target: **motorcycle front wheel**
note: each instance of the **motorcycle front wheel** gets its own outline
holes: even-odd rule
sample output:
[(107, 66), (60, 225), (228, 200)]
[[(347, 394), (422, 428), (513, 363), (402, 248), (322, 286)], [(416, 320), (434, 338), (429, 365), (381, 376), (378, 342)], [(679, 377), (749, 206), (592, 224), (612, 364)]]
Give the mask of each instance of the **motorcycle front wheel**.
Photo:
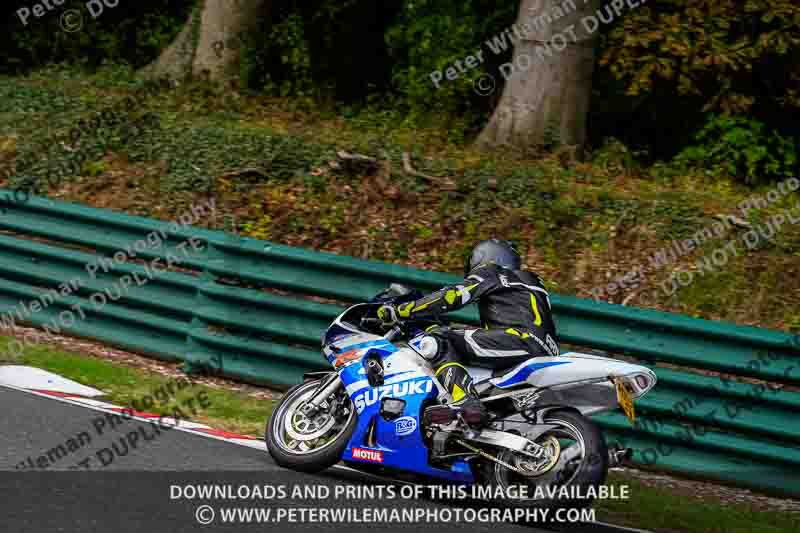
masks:
[(355, 429), (357, 417), (349, 398), (341, 388), (326, 399), (316, 413), (309, 413), (307, 409), (308, 402), (318, 391), (322, 380), (312, 380), (296, 386), (289, 390), (276, 407), (267, 423), (265, 438), (268, 451), (278, 465), (298, 471), (312, 473), (322, 471), (339, 462), (342, 454)]

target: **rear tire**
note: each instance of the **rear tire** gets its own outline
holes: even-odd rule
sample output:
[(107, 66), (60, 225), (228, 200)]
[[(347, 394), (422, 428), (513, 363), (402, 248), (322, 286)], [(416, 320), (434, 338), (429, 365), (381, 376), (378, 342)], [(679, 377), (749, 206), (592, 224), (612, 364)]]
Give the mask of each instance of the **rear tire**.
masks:
[[(312, 421), (303, 415), (299, 410), (322, 382), (322, 380), (312, 380), (296, 386), (289, 390), (276, 407), (266, 425), (265, 438), (268, 451), (277, 464), (283, 467), (302, 472), (313, 473), (327, 469), (340, 461), (343, 452), (355, 429), (358, 418), (350, 400), (341, 389), (337, 392), (328, 412), (322, 414)], [(291, 426), (293, 432), (303, 438), (314, 434), (315, 425), (327, 426), (332, 423), (326, 418), (324, 422), (317, 422), (323, 417), (334, 418), (333, 423), (321, 437), (306, 441), (293, 439), (286, 429)], [(294, 425), (298, 422), (311, 426), (312, 430), (300, 430)], [(317, 447), (312, 447), (323, 437), (328, 439)], [(302, 435), (303, 431), (307, 431), (307, 435)]]
[[(608, 467), (608, 450), (602, 431), (590, 419), (575, 411), (561, 409), (547, 413), (544, 417), (545, 423), (560, 426), (560, 430), (551, 430), (555, 435), (573, 433), (580, 437), (573, 446), (581, 446), (583, 452), (579, 463), (574, 459), (568, 463), (570, 467), (574, 465), (574, 470), (563, 467), (541, 475), (526, 478), (492, 461), (487, 461), (482, 465), (481, 477), (485, 483), (493, 487), (502, 487), (506, 490), (509, 486), (528, 484), (527, 494), (533, 497), (536, 491), (535, 484), (541, 484), (546, 495), (548, 487), (581, 487), (573, 490), (584, 496), (592, 486), (595, 490), (606, 481)], [(565, 498), (545, 499), (532, 499), (505, 499), (504, 504), (517, 507), (562, 508), (579, 508), (589, 506), (592, 500), (584, 498), (576, 499)], [(513, 452), (508, 451), (500, 454), (498, 458), (513, 465), (515, 458)], [(568, 479), (557, 482), (555, 478), (568, 473)], [(535, 440), (539, 442), (551, 432), (547, 432)]]

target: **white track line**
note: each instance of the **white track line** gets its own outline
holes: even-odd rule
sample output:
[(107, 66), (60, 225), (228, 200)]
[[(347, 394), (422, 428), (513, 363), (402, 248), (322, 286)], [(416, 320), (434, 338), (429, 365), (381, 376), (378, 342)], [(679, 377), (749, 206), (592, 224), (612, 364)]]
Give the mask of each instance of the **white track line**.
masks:
[(128, 408), (76, 395), (62, 393), (58, 391), (47, 391), (23, 388), (7, 384), (0, 384), (2, 387), (57, 401), (68, 404), (80, 406), (94, 411), (117, 415), (129, 419), (152, 424), (159, 424), (160, 427), (172, 429), (216, 440), (265, 451), (267, 446), (264, 441), (254, 437), (236, 434), (216, 429), (206, 425), (186, 420), (155, 414), (138, 412)]

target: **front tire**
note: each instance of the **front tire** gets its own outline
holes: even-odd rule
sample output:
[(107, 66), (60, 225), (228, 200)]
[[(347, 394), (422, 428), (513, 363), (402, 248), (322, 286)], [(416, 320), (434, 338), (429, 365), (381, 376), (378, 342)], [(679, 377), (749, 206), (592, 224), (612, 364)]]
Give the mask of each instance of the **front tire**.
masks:
[(278, 465), (294, 470), (309, 473), (319, 472), (328, 468), (339, 462), (342, 454), (354, 431), (357, 421), (357, 416), (349, 398), (341, 388), (325, 400), (328, 406), (310, 418), (302, 410), (307, 402), (317, 391), (323, 380), (312, 380), (296, 386), (289, 390), (276, 407), (267, 423), (265, 434), (265, 439), (268, 451)]

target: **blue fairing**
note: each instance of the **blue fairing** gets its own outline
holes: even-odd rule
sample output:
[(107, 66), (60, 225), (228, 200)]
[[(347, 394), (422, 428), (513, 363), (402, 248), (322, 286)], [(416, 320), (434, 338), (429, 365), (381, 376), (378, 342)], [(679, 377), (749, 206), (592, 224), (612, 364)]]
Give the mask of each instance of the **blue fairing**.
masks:
[(531, 360), (520, 366), (515, 370), (504, 376), (501, 379), (492, 381), (497, 388), (507, 388), (525, 382), (532, 373), (536, 371), (544, 368), (571, 363), (569, 361), (559, 362), (544, 362), (538, 363), (534, 360)]
[[(421, 434), (421, 413), (426, 400), (436, 400), (437, 388), (432, 378), (417, 370), (410, 370), (384, 375), (384, 385), (372, 388), (367, 381), (364, 366), (360, 360), (340, 368), (340, 378), (345, 385), (358, 415), (358, 421), (355, 431), (342, 456), (344, 462), (367, 463), (418, 473), (460, 483), (473, 483), (474, 479), (468, 464), (458, 459), (449, 470), (431, 467), (428, 461), (428, 451)], [(362, 350), (361, 357), (367, 354), (377, 354), (385, 358), (398, 351), (392, 343), (380, 338), (364, 341), (362, 336), (357, 343), (347, 344), (347, 338), (336, 340), (343, 350)], [(386, 420), (379, 414), (383, 398), (397, 398), (406, 401), (404, 412), (396, 420)], [(370, 428), (374, 422), (373, 441), (370, 446)]]

